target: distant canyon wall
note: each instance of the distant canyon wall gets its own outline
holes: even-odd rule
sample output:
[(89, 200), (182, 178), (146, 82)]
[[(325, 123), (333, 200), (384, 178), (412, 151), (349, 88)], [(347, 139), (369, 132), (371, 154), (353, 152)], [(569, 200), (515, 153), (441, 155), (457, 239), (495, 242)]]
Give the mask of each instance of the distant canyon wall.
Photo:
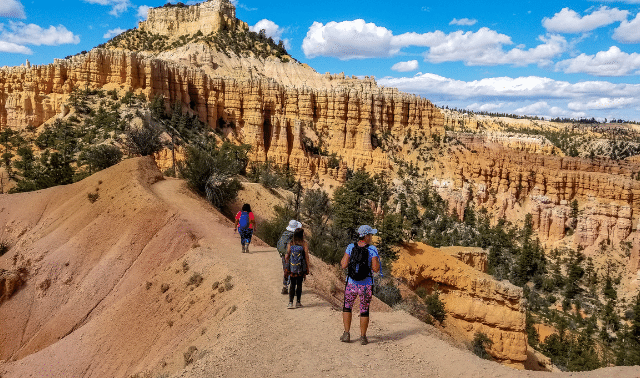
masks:
[(177, 101), (190, 109), (213, 128), (221, 121), (228, 126), (234, 127), (239, 139), (253, 146), (252, 159), (257, 162), (271, 160), (282, 165), (288, 164), (306, 180), (327, 168), (327, 157), (313, 156), (303, 148), (303, 137), (328, 151), (342, 157), (342, 168), (365, 168), (376, 173), (390, 166), (386, 154), (371, 145), (371, 135), (389, 133), (400, 137), (408, 128), (421, 129), (429, 133), (444, 133), (442, 113), (429, 100), (399, 92), (392, 88), (380, 88), (371, 80), (345, 80), (345, 85), (321, 88), (284, 86), (271, 79), (240, 80), (209, 75), (200, 69), (152, 58), (140, 53), (95, 49), (89, 53), (43, 66), (0, 68), (0, 128), (22, 129), (30, 125), (36, 127), (62, 112), (69, 95), (74, 89), (95, 88), (121, 88), (142, 92), (150, 99), (157, 95), (164, 95), (167, 105)]
[[(452, 210), (462, 217), (467, 203), (473, 199), (476, 204), (495, 210), (498, 217), (505, 217), (511, 220), (521, 219), (527, 212), (532, 214), (534, 226), (543, 242), (552, 243), (566, 237), (569, 230), (573, 230), (574, 247), (596, 248), (601, 241), (610, 241), (618, 246), (620, 241), (628, 240), (633, 242), (633, 253), (637, 254), (640, 246), (635, 244), (638, 215), (640, 211), (640, 182), (633, 177), (640, 169), (640, 165), (632, 161), (615, 161), (607, 159), (585, 159), (557, 155), (543, 143), (536, 149), (534, 141), (524, 141), (519, 138), (487, 137), (477, 134), (458, 136), (466, 148), (452, 151), (448, 159), (443, 159), (444, 166), (438, 176), (442, 178), (433, 182), (436, 188), (450, 203)], [(571, 215), (571, 203), (574, 199), (578, 202), (579, 215), (574, 219)]]

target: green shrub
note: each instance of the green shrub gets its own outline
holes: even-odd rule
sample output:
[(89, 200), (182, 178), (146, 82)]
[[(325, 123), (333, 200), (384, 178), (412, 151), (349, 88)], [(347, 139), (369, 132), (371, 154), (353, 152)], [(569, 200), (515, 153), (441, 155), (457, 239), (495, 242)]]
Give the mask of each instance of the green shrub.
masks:
[(204, 194), (214, 206), (221, 208), (236, 198), (238, 191), (242, 189), (242, 184), (234, 177), (246, 169), (247, 157), (250, 146), (246, 145), (240, 146), (234, 146), (226, 142), (218, 149), (213, 143), (203, 148), (192, 146), (188, 147), (183, 174), (189, 185), (200, 194)]
[(427, 312), (435, 319), (439, 322), (441, 322), (445, 319), (446, 315), (444, 304), (439, 297), (439, 293), (436, 289), (432, 294), (426, 296), (425, 303), (427, 307)]
[(125, 131), (126, 139), (126, 144), (131, 154), (136, 155), (147, 156), (159, 151), (163, 148), (160, 138), (162, 131), (157, 127), (145, 122), (141, 128), (134, 128), (130, 127)]
[(493, 345), (493, 341), (488, 338), (486, 334), (480, 332), (476, 332), (474, 336), (472, 347), (473, 349), (473, 353), (479, 357), (485, 359), (490, 360), (491, 358), (490, 354), (485, 350)]
[(123, 154), (119, 148), (109, 145), (100, 145), (96, 146), (92, 146), (81, 153), (78, 159), (78, 166), (88, 165), (89, 174), (108, 168), (120, 162), (123, 156)]
[(393, 306), (402, 301), (402, 297), (399, 288), (395, 286), (392, 282), (388, 282), (383, 285), (375, 285), (373, 294), (379, 299), (388, 305), (393, 307)]
[[(284, 206), (278, 205), (274, 207), (275, 217), (272, 219), (262, 222), (256, 234), (262, 240), (270, 246), (275, 247), (280, 237), (287, 226), (289, 221), (296, 218), (295, 212), (291, 203)], [(315, 254), (315, 251), (310, 251)]]

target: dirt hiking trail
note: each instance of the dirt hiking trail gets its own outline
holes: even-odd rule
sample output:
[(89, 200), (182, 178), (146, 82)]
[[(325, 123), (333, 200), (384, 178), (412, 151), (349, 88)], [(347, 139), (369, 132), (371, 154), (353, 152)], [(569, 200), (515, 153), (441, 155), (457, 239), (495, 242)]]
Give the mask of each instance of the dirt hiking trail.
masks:
[[(0, 341), (17, 345), (1, 347), (0, 377), (15, 377), (378, 377), (640, 377), (639, 367), (610, 368), (584, 373), (553, 373), (518, 371), (479, 358), (444, 341), (435, 328), (419, 321), (403, 311), (372, 311), (366, 347), (359, 344), (358, 316), (354, 314), (350, 343), (341, 343), (342, 313), (326, 296), (313, 288), (324, 283), (333, 269), (315, 259), (310, 269), (313, 274), (303, 285), (302, 308), (286, 309), (288, 297), (281, 294), (281, 262), (277, 251), (255, 238), (248, 254), (243, 254), (232, 224), (206, 202), (186, 189), (185, 181), (173, 179), (162, 180), (150, 173), (155, 179), (139, 179), (140, 187), (123, 196), (133, 195), (155, 209), (151, 216), (139, 214), (145, 207), (102, 219), (109, 206), (82, 221), (82, 227), (94, 227), (92, 222), (101, 222), (105, 235), (118, 232), (121, 238), (111, 241), (120, 247), (110, 254), (94, 255), (87, 273), (78, 267), (72, 272), (64, 274), (64, 264), (73, 267), (77, 258), (71, 244), (81, 244), (71, 231), (57, 243), (60, 247), (38, 247), (36, 236), (41, 237), (43, 228), (60, 235), (63, 226), (53, 228), (52, 199), (40, 215), (34, 210), (34, 221), (20, 237), (24, 250), (19, 260), (31, 257), (31, 275), (24, 287), (0, 306), (0, 324), (21, 328), (19, 334), (5, 330)], [(89, 206), (85, 193), (97, 184), (93, 183), (40, 192), (58, 197), (75, 193), (82, 208)], [(120, 175), (125, 182), (137, 164), (152, 172), (145, 159), (134, 163), (124, 162), (104, 173), (101, 180)], [(25, 203), (4, 196), (0, 201), (6, 214)], [(58, 255), (55, 274), (45, 268), (52, 254)], [(12, 256), (2, 256), (0, 268), (9, 268)], [(46, 274), (50, 281), (48, 291), (43, 292), (40, 287)], [(90, 306), (79, 302), (78, 290), (82, 290)], [(101, 197), (110, 190), (126, 192), (115, 187), (100, 189)], [(54, 303), (44, 308), (37, 304), (50, 298)], [(76, 314), (69, 309), (61, 312), (64, 307), (85, 309)], [(108, 286), (104, 281), (118, 272)], [(101, 283), (110, 288), (100, 293)], [(77, 255), (84, 256), (89, 244)], [(37, 225), (43, 219), (47, 227)], [(114, 195), (113, 201), (123, 200)]]

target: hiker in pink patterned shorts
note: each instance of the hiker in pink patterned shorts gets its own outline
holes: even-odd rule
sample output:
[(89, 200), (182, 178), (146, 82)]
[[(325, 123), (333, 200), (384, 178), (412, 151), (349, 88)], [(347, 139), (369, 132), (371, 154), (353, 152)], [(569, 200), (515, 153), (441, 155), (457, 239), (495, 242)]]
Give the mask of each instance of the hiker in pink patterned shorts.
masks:
[(377, 230), (367, 225), (361, 225), (357, 231), (359, 239), (356, 243), (349, 244), (341, 261), (341, 266), (343, 269), (348, 268), (348, 275), (345, 290), (344, 299), (343, 314), (344, 332), (340, 339), (343, 342), (350, 342), (350, 329), (352, 318), (352, 308), (356, 297), (360, 296), (360, 343), (365, 346), (368, 342), (366, 335), (369, 322), (369, 306), (372, 296), (373, 279), (372, 272), (380, 272), (380, 263), (377, 248), (372, 245), (372, 235), (377, 233)]

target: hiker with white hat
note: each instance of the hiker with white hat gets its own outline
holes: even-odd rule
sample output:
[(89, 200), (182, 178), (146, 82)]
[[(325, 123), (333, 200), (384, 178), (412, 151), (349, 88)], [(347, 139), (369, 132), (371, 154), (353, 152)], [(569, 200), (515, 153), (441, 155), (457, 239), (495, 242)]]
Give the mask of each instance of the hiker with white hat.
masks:
[(287, 246), (290, 242), (296, 229), (303, 227), (302, 223), (292, 219), (288, 224), (288, 225), (277, 243), (277, 249), (281, 257), (283, 266), (283, 286), (281, 294), (285, 295), (288, 294), (289, 276), (286, 272), (287, 264), (285, 260), (285, 256), (287, 252)]
[(378, 251), (376, 247), (372, 245), (372, 235), (377, 234), (377, 230), (367, 225), (362, 225), (357, 230), (358, 238), (357, 242), (349, 244), (341, 261), (341, 267), (344, 269), (348, 268), (348, 272), (344, 295), (343, 316), (344, 332), (340, 339), (343, 342), (350, 342), (350, 329), (352, 318), (352, 308), (355, 300), (359, 295), (360, 301), (360, 341), (362, 345), (366, 345), (368, 341), (366, 334), (369, 323), (369, 305), (372, 297), (373, 281), (373, 277), (372, 272), (380, 272), (380, 263)]

